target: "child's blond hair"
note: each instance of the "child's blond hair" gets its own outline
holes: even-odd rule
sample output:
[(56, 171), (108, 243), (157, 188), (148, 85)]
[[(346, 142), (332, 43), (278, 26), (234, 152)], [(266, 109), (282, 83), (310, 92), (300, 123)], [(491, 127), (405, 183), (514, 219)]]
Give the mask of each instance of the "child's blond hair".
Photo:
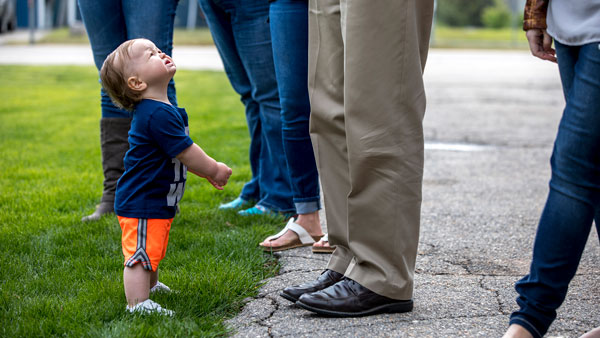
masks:
[(127, 79), (131, 74), (125, 74), (126, 64), (130, 57), (129, 49), (135, 40), (129, 40), (124, 42), (111, 53), (106, 58), (100, 71), (100, 77), (102, 85), (104, 89), (115, 104), (117, 106), (128, 111), (133, 111), (136, 104), (142, 100), (142, 93), (134, 90), (129, 87), (127, 83)]

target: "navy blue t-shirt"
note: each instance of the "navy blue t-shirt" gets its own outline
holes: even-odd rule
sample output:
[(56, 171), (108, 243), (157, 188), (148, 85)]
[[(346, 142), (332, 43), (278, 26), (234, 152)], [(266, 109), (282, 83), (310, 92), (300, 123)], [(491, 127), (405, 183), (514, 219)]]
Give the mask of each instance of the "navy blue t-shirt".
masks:
[(189, 136), (188, 118), (187, 114), (183, 108), (176, 108), (171, 105), (154, 100), (144, 99), (136, 107), (133, 117), (128, 139), (130, 147), (124, 158), (125, 171), (117, 183), (115, 202), (115, 212), (118, 216), (136, 218), (149, 218), (166, 219), (175, 217), (177, 204), (183, 196), (185, 186), (187, 167), (174, 157), (194, 143)]

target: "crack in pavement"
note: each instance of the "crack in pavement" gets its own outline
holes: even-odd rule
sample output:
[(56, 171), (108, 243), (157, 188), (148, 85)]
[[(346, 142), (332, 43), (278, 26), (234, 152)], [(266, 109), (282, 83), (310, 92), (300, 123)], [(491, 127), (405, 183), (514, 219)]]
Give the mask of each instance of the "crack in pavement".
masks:
[(503, 309), (500, 293), (498, 290), (492, 289), (485, 286), (484, 283), (486, 276), (482, 276), (479, 280), (479, 286), (484, 290), (492, 292), (495, 296), (495, 298), (498, 304), (498, 312), (503, 315), (507, 315), (511, 313), (506, 313)]
[(271, 304), (274, 308), (266, 317), (260, 320), (254, 322), (260, 326), (268, 328), (267, 329), (267, 333), (269, 337), (274, 337), (272, 333), (272, 326), (270, 326), (267, 322), (268, 320), (272, 318), (275, 313), (279, 310), (279, 306), (278, 302), (274, 299), (264, 296), (266, 297), (262, 297), (262, 298), (270, 300)]
[(472, 272), (467, 264), (471, 262), (469, 258), (467, 258), (467, 263), (454, 262), (454, 261), (448, 259), (444, 259), (443, 261), (451, 265), (457, 266), (463, 269), (466, 273), (467, 274), (472, 274)]

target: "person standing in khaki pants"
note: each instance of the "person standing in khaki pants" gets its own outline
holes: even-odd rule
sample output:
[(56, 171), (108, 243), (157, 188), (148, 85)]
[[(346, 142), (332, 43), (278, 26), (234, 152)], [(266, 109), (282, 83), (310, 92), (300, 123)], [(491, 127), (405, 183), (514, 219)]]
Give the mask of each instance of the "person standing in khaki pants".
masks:
[(385, 312), (406, 312), (412, 310), (413, 278), (419, 235), (424, 153), (423, 120), (426, 102), (422, 76), (428, 51), (433, 13), (433, 0), (309, 0), (309, 92), (312, 109), (310, 125), (311, 135), (324, 195), (330, 244), (336, 248), (324, 273), (315, 281), (284, 289), (281, 295), (308, 310), (328, 316), (359, 316)]

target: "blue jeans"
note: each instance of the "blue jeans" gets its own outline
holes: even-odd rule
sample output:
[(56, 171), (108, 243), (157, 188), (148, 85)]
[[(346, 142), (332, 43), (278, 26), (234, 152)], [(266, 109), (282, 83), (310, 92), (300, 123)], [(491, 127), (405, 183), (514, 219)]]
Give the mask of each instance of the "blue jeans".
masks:
[(600, 56), (599, 42), (578, 46), (568, 46), (555, 42), (561, 78), (566, 104), (557, 135), (551, 160), (552, 175), (550, 183), (550, 191), (538, 227), (533, 250), (533, 258), (529, 274), (515, 284), (518, 295), (517, 302), (521, 309), (511, 315), (510, 324), (516, 323), (524, 327), (536, 338), (544, 335), (556, 316), (556, 310), (565, 299), (569, 283), (574, 276), (590, 232), (593, 220), (596, 219), (596, 228), (600, 234)]
[(265, 0), (198, 0), (224, 65), (226, 73), (234, 90), (239, 94), (246, 109), (246, 117), (251, 138), (250, 149), (250, 161), (253, 177), (243, 188), (240, 197), (246, 200), (258, 200), (257, 204), (276, 211), (294, 212), (290, 180), (283, 150), (279, 98), (273, 63), (271, 40), (268, 21), (269, 3)]
[(309, 131), (310, 105), (308, 91), (308, 0), (278, 0), (270, 4), (270, 23), (274, 61), (280, 100), (284, 151), (292, 184), (293, 200), (298, 214), (312, 213), (320, 209), (318, 174)]
[[(107, 56), (122, 43), (130, 39), (139, 38), (145, 38), (154, 42), (157, 47), (168, 55), (172, 55), (173, 41), (173, 24), (178, 0), (78, 0), (80, 10), (92, 48), (95, 64), (99, 71)], [(103, 118), (130, 118), (130, 113), (116, 107), (102, 88), (101, 93), (101, 109)], [(172, 104), (177, 105), (174, 80), (170, 80), (168, 91), (168, 97)]]

